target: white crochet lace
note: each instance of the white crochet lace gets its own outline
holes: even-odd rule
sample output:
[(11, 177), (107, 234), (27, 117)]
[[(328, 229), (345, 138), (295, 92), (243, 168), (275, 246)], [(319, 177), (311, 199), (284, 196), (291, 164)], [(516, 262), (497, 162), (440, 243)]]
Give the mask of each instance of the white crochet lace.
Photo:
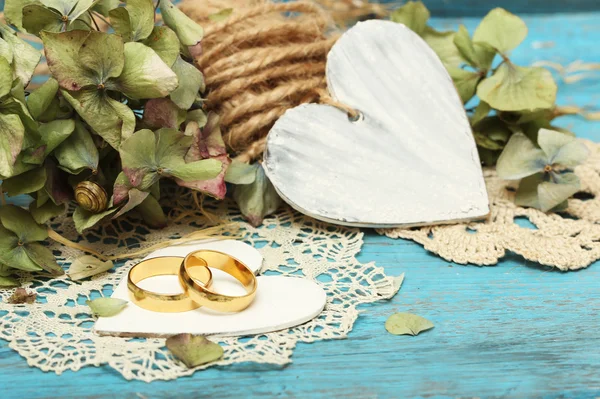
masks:
[[(244, 362), (284, 364), (289, 362), (296, 343), (346, 337), (358, 315), (357, 306), (392, 297), (398, 288), (394, 278), (385, 276), (383, 270), (372, 263), (362, 264), (355, 259), (363, 244), (363, 234), (357, 229), (336, 227), (313, 220), (286, 209), (257, 229), (241, 222), (243, 239), (260, 249), (265, 259), (262, 273), (300, 276), (317, 281), (328, 293), (328, 303), (322, 314), (310, 322), (288, 330), (243, 338), (224, 338), (219, 341), (225, 348), (223, 360), (211, 365), (225, 365)], [(54, 279), (23, 277), (24, 286), (38, 293), (37, 303), (30, 305), (11, 305), (6, 302), (12, 291), (0, 291), (0, 337), (10, 342), (9, 346), (26, 359), (29, 365), (59, 374), (66, 370), (76, 371), (86, 366), (108, 365), (121, 373), (125, 378), (146, 381), (173, 379), (195, 373), (196, 369), (188, 369), (172, 357), (164, 346), (164, 339), (133, 339), (97, 336), (92, 331), (94, 319), (84, 301), (100, 295), (108, 296), (136, 260), (132, 260), (112, 271), (83, 282), (73, 282), (66, 278)], [(124, 245), (145, 247), (201, 229), (206, 219), (198, 212), (188, 212), (194, 207), (191, 195), (182, 195), (179, 191), (177, 209), (187, 208), (187, 214), (176, 211), (171, 216), (178, 221), (163, 231), (149, 231), (140, 222), (131, 219), (107, 224), (86, 234), (81, 243), (95, 248), (106, 254), (116, 254), (125, 250)], [(77, 235), (68, 217), (57, 221), (53, 227), (66, 237), (77, 239)], [(83, 253), (55, 244), (55, 253), (66, 264)], [(214, 212), (239, 220), (239, 215), (222, 203)]]
[[(392, 238), (403, 238), (413, 240), (421, 244), (428, 250), (447, 260), (461, 264), (494, 265), (510, 251), (519, 255), (530, 261), (557, 268), (564, 271), (585, 268), (600, 258), (600, 144), (585, 141), (592, 152), (585, 163), (574, 170), (581, 180), (581, 195), (569, 200), (569, 207), (565, 212), (558, 214), (553, 213), (547, 214), (535, 209), (518, 207), (513, 202), (517, 183), (500, 180), (493, 169), (488, 169), (484, 172), (491, 208), (491, 215), (486, 222), (407, 229), (380, 229), (378, 232)], [(516, 221), (521, 218), (527, 218), (534, 226), (519, 226)]]

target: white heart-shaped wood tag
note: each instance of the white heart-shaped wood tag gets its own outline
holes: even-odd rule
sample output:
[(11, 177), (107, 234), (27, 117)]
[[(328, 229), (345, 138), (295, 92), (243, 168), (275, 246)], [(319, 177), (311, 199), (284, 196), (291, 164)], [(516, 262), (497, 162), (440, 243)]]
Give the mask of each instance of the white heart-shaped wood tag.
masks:
[(362, 117), (353, 123), (343, 111), (328, 105), (306, 104), (287, 111), (274, 126), (268, 136), (264, 162), (265, 171), (282, 198), (297, 210), (318, 219), (338, 224), (365, 227), (391, 227), (436, 224), (481, 219), (490, 213), (488, 199), (477, 149), (466, 113), (451, 78), (435, 53), (420, 37), (403, 25), (388, 21), (369, 21), (358, 24), (343, 35), (329, 53), (327, 68), (328, 87), (333, 98), (359, 111)]
[[(199, 335), (236, 336), (265, 333), (293, 327), (311, 320), (321, 313), (326, 303), (326, 293), (317, 283), (306, 279), (276, 276), (262, 276), (258, 278), (258, 288), (255, 300), (246, 310), (238, 313), (221, 313), (202, 308), (182, 313), (159, 313), (145, 310), (131, 302), (119, 315), (108, 318), (99, 318), (95, 324), (94, 329), (100, 335), (131, 337), (166, 337), (180, 333), (189, 333)], [(146, 259), (167, 256), (176, 256), (183, 257), (191, 252), (202, 249), (212, 249), (227, 253), (242, 261), (256, 273), (261, 269), (263, 259), (261, 254), (254, 248), (242, 242), (230, 240), (223, 240), (191, 245), (169, 247), (152, 253)], [(141, 287), (148, 290), (169, 294), (174, 294), (182, 291), (176, 276), (161, 276), (139, 282)], [(239, 283), (226, 273), (213, 269), (213, 286), (216, 291), (232, 295), (241, 295), (245, 293)], [(126, 277), (114, 291), (112, 297), (129, 301)]]

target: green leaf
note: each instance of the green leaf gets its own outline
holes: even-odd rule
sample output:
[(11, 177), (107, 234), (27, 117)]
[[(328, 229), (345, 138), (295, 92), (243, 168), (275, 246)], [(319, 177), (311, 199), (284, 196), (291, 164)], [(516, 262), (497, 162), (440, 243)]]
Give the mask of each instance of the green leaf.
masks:
[(31, 215), (36, 222), (40, 224), (44, 224), (53, 218), (62, 215), (65, 211), (65, 205), (57, 205), (52, 201), (47, 201), (40, 205), (35, 201), (29, 204), (29, 211)]
[(30, 93), (30, 94), (27, 98), (27, 105), (32, 117), (36, 120), (38, 120), (42, 114), (46, 112), (56, 97), (59, 86), (57, 81), (53, 78), (49, 78), (45, 83)]
[(256, 175), (257, 169), (255, 166), (234, 160), (229, 166), (226, 173), (225, 178), (226, 182), (238, 185), (243, 185), (252, 184), (256, 179)]
[(62, 30), (64, 24), (60, 16), (57, 12), (38, 4), (32, 4), (23, 8), (23, 20), (22, 18), (23, 27), (27, 32), (37, 36), (39, 36), (42, 31), (59, 32)]
[(61, 91), (67, 101), (84, 120), (89, 124), (92, 129), (114, 148), (118, 149), (122, 140), (125, 140), (133, 134), (135, 127), (135, 116), (129, 107), (111, 98), (104, 92), (94, 90), (83, 90), (76, 92)]
[(38, 243), (29, 243), (24, 245), (24, 249), (29, 258), (44, 270), (54, 276), (62, 276), (64, 273), (64, 271), (56, 261), (52, 251), (42, 245)]
[(496, 50), (491, 47), (482, 43), (473, 43), (467, 30), (464, 25), (460, 25), (458, 32), (454, 35), (454, 43), (462, 56), (472, 67), (485, 71), (489, 70), (492, 64), (496, 54)]
[(182, 45), (187, 46), (194, 46), (202, 40), (204, 33), (202, 27), (195, 22), (186, 15), (169, 1), (167, 0), (160, 0), (160, 7), (164, 22), (170, 28), (175, 31)]
[(262, 224), (265, 217), (277, 211), (281, 203), (281, 199), (275, 190), (272, 184), (265, 174), (263, 167), (259, 164), (255, 164), (256, 172), (256, 177), (254, 182), (250, 184), (236, 186), (234, 193), (234, 198), (242, 213), (252, 226), (256, 227)]
[(401, 23), (419, 35), (421, 35), (427, 26), (427, 22), (430, 17), (430, 13), (424, 4), (420, 1), (410, 1), (396, 10), (391, 14), (391, 20), (397, 23)]
[(133, 41), (140, 41), (146, 39), (152, 33), (154, 26), (155, 11), (154, 8), (153, 0), (127, 0), (125, 9), (128, 11), (131, 26), (132, 38)]
[(534, 174), (543, 171), (547, 163), (547, 159), (544, 152), (540, 149), (536, 147), (528, 137), (521, 133), (513, 134), (497, 162), (497, 172), (500, 178), (511, 180), (517, 180)]
[(463, 103), (466, 104), (475, 94), (477, 86), (482, 76), (477, 72), (473, 72), (469, 71), (459, 68), (448, 66), (447, 68), (450, 75), (454, 82), (460, 97)]
[(477, 94), (481, 99), (489, 104), (493, 108), (502, 111), (520, 111), (553, 108), (556, 98), (557, 86), (550, 72), (544, 68), (536, 67), (524, 68), (508, 63), (503, 63), (496, 71), (493, 76), (487, 78), (480, 83), (477, 90)]
[(146, 224), (153, 228), (163, 228), (168, 225), (168, 221), (166, 216), (163, 210), (158, 201), (154, 196), (150, 195), (145, 198), (145, 200), (135, 209), (141, 214), (142, 218)]
[(114, 9), (118, 7), (121, 1), (122, 0), (100, 0), (93, 8), (93, 10), (101, 14), (106, 17), (107, 16), (109, 16), (109, 12)]
[(12, 48), (6, 41), (1, 38), (0, 39), (0, 57), (2, 57), (10, 64), (8, 65), (12, 64), (12, 63), (14, 56)]
[(113, 261), (106, 261), (104, 262), (92, 256), (86, 255), (74, 260), (68, 269), (68, 276), (71, 280), (76, 281), (82, 280), (108, 271), (114, 267)]
[(93, 71), (93, 81), (90, 83), (96, 86), (107, 83), (110, 78), (116, 78), (120, 76), (124, 69), (125, 62), (124, 55), (124, 46), (122, 38), (118, 35), (105, 33), (101, 32), (91, 31), (84, 42), (81, 46), (77, 55), (79, 64), (89, 71)]
[(21, 150), (25, 133), (25, 129), (20, 118), (16, 115), (5, 115), (0, 113), (0, 175), (5, 176), (11, 176), (13, 171), (13, 166)]
[(434, 324), (430, 321), (420, 316), (408, 313), (395, 313), (388, 318), (385, 324), (385, 328), (390, 334), (399, 335), (410, 335), (415, 336), (424, 331), (434, 328)]
[(512, 50), (521, 44), (526, 37), (528, 32), (525, 22), (520, 18), (501, 8), (495, 8), (486, 15), (474, 32), (473, 41), (486, 43), (497, 50), (502, 53), (506, 53)]
[(113, 217), (113, 220), (121, 216), (140, 205), (146, 199), (150, 193), (149, 192), (141, 191), (135, 188), (131, 188), (128, 192), (128, 201)]
[(513, 133), (507, 124), (496, 116), (495, 116), (485, 118), (473, 127), (474, 135), (478, 146), (494, 151), (503, 149)]
[(574, 137), (557, 131), (546, 129), (540, 129), (538, 136), (538, 143), (547, 156), (550, 164), (557, 164), (568, 167), (574, 167), (582, 163), (589, 156), (589, 150), (585, 145)]
[(543, 181), (538, 187), (539, 207), (543, 212), (547, 212), (557, 207), (580, 190), (580, 182), (577, 176), (573, 173), (566, 173), (562, 174), (555, 174), (556, 183)]
[(474, 126), (480, 122), (488, 116), (491, 110), (491, 107), (486, 102), (482, 101), (480, 101), (480, 102), (476, 108), (474, 113), (471, 119), (471, 123), (473, 127)]
[(2, 186), (3, 190), (11, 197), (36, 192), (45, 186), (46, 180), (46, 173), (45, 168), (39, 167), (14, 177), (12, 177), (3, 181)]
[(168, 95), (177, 88), (179, 83), (176, 75), (152, 49), (140, 43), (129, 42), (125, 44), (125, 66), (121, 75), (109, 88), (113, 88), (120, 91), (128, 97), (134, 99), (142, 99), (161, 98)]
[[(25, 252), (23, 247), (24, 243), (20, 240), (18, 236), (0, 224), (0, 263), (16, 269), (27, 271), (38, 271), (42, 270), (39, 266), (30, 259)], [(0, 208), (1, 211), (4, 208)]]
[(216, 361), (222, 357), (224, 352), (221, 346), (208, 340), (203, 336), (194, 336), (190, 334), (180, 334), (171, 337), (166, 340), (166, 346), (176, 358), (183, 362), (188, 368), (192, 368)]
[(538, 195), (538, 188), (541, 183), (544, 182), (544, 173), (537, 173), (527, 177), (522, 180), (521, 181), (515, 196), (515, 204), (519, 206), (526, 207), (531, 207), (539, 209), (540, 205)]
[(119, 7), (110, 11), (109, 14), (111, 24), (116, 33), (122, 37), (124, 42), (129, 42), (133, 40), (131, 21), (129, 13), (127, 9), (123, 7)]
[(166, 26), (155, 26), (151, 34), (147, 39), (143, 41), (143, 44), (154, 50), (167, 66), (172, 67), (179, 56), (180, 52), (180, 43), (176, 33)]
[(137, 132), (121, 146), (120, 152), (124, 171), (133, 187), (145, 190), (157, 182), (161, 176), (167, 177), (172, 176), (186, 181), (195, 180), (207, 180), (215, 177), (221, 172), (222, 166), (221, 162), (210, 159), (189, 163), (185, 163), (184, 157), (190, 145), (191, 138), (187, 137), (174, 129), (161, 129), (154, 133), (149, 130), (142, 130)]
[(117, 209), (110, 209), (106, 211), (97, 214), (89, 212), (85, 210), (78, 206), (73, 213), (73, 219), (77, 232), (81, 234), (86, 230), (94, 226), (98, 223), (103, 219), (115, 213)]
[(42, 32), (40, 36), (43, 42), (48, 65), (53, 77), (57, 80), (60, 86), (68, 90), (77, 91), (87, 86), (95, 86), (99, 84), (97, 72), (91, 69), (87, 69), (80, 59), (80, 49), (91, 33), (87, 31), (77, 30), (59, 33), (47, 32)]
[(60, 168), (72, 174), (78, 174), (86, 169), (93, 171), (98, 170), (99, 154), (91, 135), (83, 123), (77, 122), (75, 126), (75, 132), (68, 138), (55, 150), (54, 154), (58, 161)]
[(11, 29), (1, 24), (0, 25), (0, 32), (4, 40), (11, 46), (13, 54), (13, 61), (12, 65), (16, 76), (20, 79), (24, 87), (28, 85), (41, 58), (41, 52), (23, 40), (16, 36), (16, 33)]
[(72, 134), (75, 128), (75, 123), (73, 119), (64, 119), (62, 120), (56, 120), (40, 125), (39, 130), (41, 137), (41, 146), (45, 149), (37, 156), (32, 156), (24, 158), (27, 163), (41, 164), (44, 159)]
[(0, 276), (0, 287), (1, 289), (12, 288), (20, 287), (21, 283), (17, 280), (13, 278), (8, 277)]
[(63, 15), (69, 17), (69, 21), (73, 22), (94, 6), (99, 0), (38, 0), (47, 7), (52, 8), (56, 10)]
[(112, 298), (100, 298), (90, 301), (86, 301), (86, 305), (88, 305), (94, 315), (101, 317), (112, 317), (120, 313), (127, 306), (128, 302), (124, 300)]
[(8, 61), (4, 58), (0, 58), (0, 98), (4, 97), (10, 93), (12, 89), (13, 83), (13, 73), (12, 68)]
[(47, 228), (45, 226), (37, 224), (27, 210), (13, 205), (7, 205), (0, 208), (0, 220), (3, 226), (10, 231), (12, 231), (23, 244), (45, 240), (48, 236)]
[(215, 159), (208, 159), (187, 163), (178, 160), (170, 159), (164, 163), (167, 168), (170, 175), (185, 182), (204, 180), (208, 180), (217, 177), (222, 170), (222, 162)]
[(231, 8), (225, 8), (227, 9), (223, 9), (218, 12), (208, 15), (208, 19), (215, 23), (221, 22), (229, 18), (235, 9)]
[(450, 66), (459, 67), (466, 62), (458, 49), (454, 43), (455, 32), (448, 31), (446, 32), (439, 32), (429, 27), (426, 27), (422, 34), (422, 37), (438, 56), (445, 66)]
[(186, 121), (191, 122), (193, 122), (197, 123), (197, 128), (201, 128), (205, 127), (208, 122), (208, 118), (206, 113), (201, 109), (195, 109), (197, 110), (192, 110), (187, 112)]
[(203, 75), (195, 66), (185, 61), (179, 56), (173, 65), (172, 69), (178, 77), (179, 85), (170, 95), (171, 100), (181, 109), (186, 110), (190, 108), (194, 103), (200, 92), (205, 88)]
[(39, 0), (4, 0), (4, 15), (8, 23), (20, 29), (24, 28), (22, 25), (23, 9), (24, 7), (30, 4), (37, 3)]

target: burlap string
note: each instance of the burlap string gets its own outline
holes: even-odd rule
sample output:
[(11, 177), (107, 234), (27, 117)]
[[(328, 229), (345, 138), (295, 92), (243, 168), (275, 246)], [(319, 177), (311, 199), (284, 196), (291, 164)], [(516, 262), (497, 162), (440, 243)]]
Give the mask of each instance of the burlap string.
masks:
[[(339, 36), (329, 14), (315, 3), (306, 1), (284, 3), (250, 0), (237, 1), (195, 0), (184, 0), (181, 4), (181, 9), (205, 27), (205, 38), (203, 42), (203, 55), (195, 60), (205, 75), (207, 87), (207, 108), (220, 114), (223, 134), (231, 151), (238, 154), (238, 159), (249, 162), (258, 158), (263, 153), (267, 133), (278, 118), (287, 110), (303, 103), (318, 102), (333, 105), (353, 115), (355, 111), (335, 101), (329, 96), (326, 86), (325, 71), (327, 55)], [(221, 22), (212, 22), (207, 16), (229, 6), (234, 9), (233, 14)]]

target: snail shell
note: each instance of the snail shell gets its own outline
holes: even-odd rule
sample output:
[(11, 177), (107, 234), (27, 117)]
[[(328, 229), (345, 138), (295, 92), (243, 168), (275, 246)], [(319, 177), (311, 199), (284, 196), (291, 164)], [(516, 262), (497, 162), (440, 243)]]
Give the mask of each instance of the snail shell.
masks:
[(99, 213), (105, 210), (108, 205), (108, 196), (104, 188), (97, 183), (89, 181), (82, 181), (75, 187), (75, 199), (79, 206), (85, 210), (94, 213)]

